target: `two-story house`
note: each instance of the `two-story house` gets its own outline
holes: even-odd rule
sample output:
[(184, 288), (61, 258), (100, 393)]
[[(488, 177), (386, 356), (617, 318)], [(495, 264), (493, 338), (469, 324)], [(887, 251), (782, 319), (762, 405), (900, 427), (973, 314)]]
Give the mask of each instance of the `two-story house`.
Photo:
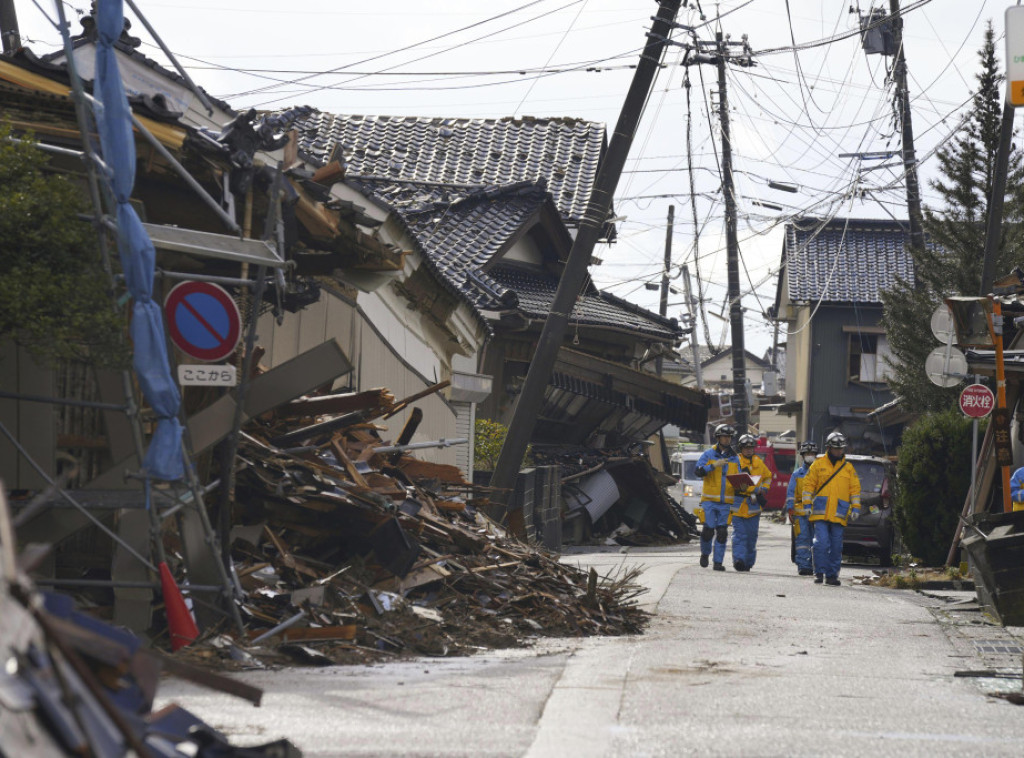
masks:
[(850, 438), (852, 453), (884, 452), (893, 440), (869, 414), (894, 399), (887, 383), (889, 345), (880, 323), (882, 312), (881, 291), (898, 276), (912, 283), (914, 274), (912, 260), (906, 249), (909, 239), (906, 225), (893, 220), (798, 218), (786, 225), (775, 304), (776, 314), (786, 330), (786, 401), (779, 410), (795, 417), (797, 437), (822, 442), (829, 431), (840, 430)]

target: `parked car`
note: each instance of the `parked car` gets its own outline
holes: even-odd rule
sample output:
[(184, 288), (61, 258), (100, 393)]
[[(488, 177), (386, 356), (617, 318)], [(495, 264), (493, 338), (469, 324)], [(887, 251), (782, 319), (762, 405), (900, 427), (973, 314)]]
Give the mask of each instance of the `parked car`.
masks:
[[(902, 541), (892, 515), (892, 489), (895, 478), (895, 464), (886, 458), (850, 454), (846, 456), (847, 461), (854, 466), (861, 484), (861, 506), (859, 515), (848, 523), (844, 531), (843, 556), (853, 558), (866, 556), (877, 558), (880, 566), (892, 566), (893, 556), (902, 549)], [(791, 557), (795, 562), (795, 543), (791, 543)]]
[(873, 456), (847, 455), (847, 459), (853, 464), (861, 484), (861, 507), (858, 517), (849, 522), (844, 532), (843, 554), (853, 556), (877, 556), (880, 566), (891, 566), (894, 554), (902, 550), (902, 541), (892, 515), (892, 490), (895, 480), (895, 464), (887, 459)]
[(680, 504), (689, 512), (693, 513), (695, 507), (699, 505), (701, 498), (703, 480), (696, 475), (695, 470), (696, 464), (701, 455), (701, 451), (684, 451), (675, 453), (670, 456), (671, 473), (678, 478), (678, 484), (676, 490)]

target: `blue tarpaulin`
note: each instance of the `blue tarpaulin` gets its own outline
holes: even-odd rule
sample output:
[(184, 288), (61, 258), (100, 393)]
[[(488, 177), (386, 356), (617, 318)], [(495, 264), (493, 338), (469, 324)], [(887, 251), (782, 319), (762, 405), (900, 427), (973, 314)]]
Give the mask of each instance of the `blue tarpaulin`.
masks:
[(94, 93), (100, 104), (96, 114), (103, 157), (111, 173), (110, 178), (117, 205), (116, 217), (119, 234), (118, 249), (127, 287), (133, 299), (130, 331), (134, 348), (133, 363), (144, 398), (156, 415), (157, 423), (143, 462), (144, 473), (151, 478), (171, 481), (183, 478), (182, 428), (179, 420), (180, 394), (171, 372), (167, 350), (161, 308), (152, 298), (155, 263), (155, 250), (129, 200), (134, 183), (136, 157), (131, 114), (120, 76), (114, 46), (123, 29), (123, 0), (100, 0), (97, 4), (97, 23), (98, 37)]

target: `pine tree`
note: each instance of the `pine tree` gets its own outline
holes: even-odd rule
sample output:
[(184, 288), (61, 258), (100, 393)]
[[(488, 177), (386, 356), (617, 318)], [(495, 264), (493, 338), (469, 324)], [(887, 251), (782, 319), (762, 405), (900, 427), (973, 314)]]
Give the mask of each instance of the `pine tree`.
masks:
[[(916, 283), (899, 280), (882, 295), (884, 313), (882, 323), (886, 331), (895, 363), (889, 386), (902, 398), (905, 409), (915, 412), (943, 410), (956, 401), (957, 389), (936, 387), (922, 370), (927, 356), (938, 345), (930, 331), (930, 317), (937, 306), (950, 295), (978, 296), (980, 292), (987, 221), (999, 140), (1004, 80), (996, 54), (994, 31), (990, 20), (979, 54), (980, 69), (970, 115), (961, 131), (937, 153), (941, 177), (928, 183), (942, 200), (942, 209), (924, 208), (924, 226), (930, 245), (924, 250), (911, 249), (915, 271)], [(1002, 229), (994, 268), (997, 274), (1008, 272), (1020, 258), (1024, 240), (1024, 163), (1021, 152), (1013, 147), (1009, 157)]]

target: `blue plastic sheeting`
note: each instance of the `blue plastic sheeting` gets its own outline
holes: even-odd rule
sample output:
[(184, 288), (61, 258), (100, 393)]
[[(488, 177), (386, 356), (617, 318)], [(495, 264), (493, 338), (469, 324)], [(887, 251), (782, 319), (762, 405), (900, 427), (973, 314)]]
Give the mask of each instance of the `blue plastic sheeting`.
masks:
[(123, 87), (113, 46), (123, 30), (123, 0), (99, 0), (97, 10), (98, 42), (96, 56), (95, 94), (100, 104), (96, 114), (103, 156), (111, 174), (110, 179), (117, 204), (116, 217), (119, 234), (119, 253), (127, 287), (133, 299), (133, 310), (130, 332), (134, 348), (133, 363), (144, 397), (157, 416), (157, 424), (143, 462), (144, 473), (151, 478), (171, 481), (183, 478), (182, 427), (179, 420), (180, 394), (172, 375), (167, 351), (161, 308), (152, 298), (155, 261), (155, 250), (129, 200), (134, 183), (136, 155), (130, 111)]

